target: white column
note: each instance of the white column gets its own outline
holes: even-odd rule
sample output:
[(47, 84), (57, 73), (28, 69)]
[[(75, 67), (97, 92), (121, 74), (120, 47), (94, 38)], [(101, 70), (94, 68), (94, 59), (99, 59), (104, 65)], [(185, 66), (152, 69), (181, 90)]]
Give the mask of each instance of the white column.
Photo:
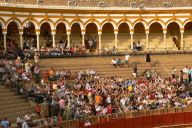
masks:
[(81, 29), (82, 39), (82, 46), (85, 46), (85, 34), (86, 30), (85, 29)]
[(23, 34), (19, 33), (20, 35), (20, 46), (22, 50), (23, 48)]
[(7, 45), (6, 38), (6, 34), (8, 33), (3, 32), (4, 38), (4, 48), (6, 52), (7, 48), (7, 46), (6, 43)]
[(117, 50), (118, 44), (117, 41), (118, 43), (117, 37), (117, 33), (115, 33), (115, 47)]
[(53, 47), (55, 47), (55, 34), (52, 34)]
[(67, 31), (66, 29), (68, 43), (67, 45), (70, 50), (71, 45), (70, 47), (71, 40), (70, 38), (71, 32), (71, 30), (69, 28)]
[(99, 39), (98, 38), (99, 44), (99, 52), (101, 52), (101, 33), (98, 33)]
[(83, 32), (82, 37), (82, 46), (85, 46), (85, 34)]
[(180, 31), (181, 35), (181, 50), (184, 50), (183, 37), (184, 31)]
[(131, 37), (131, 50), (133, 50), (133, 34), (135, 33), (131, 32), (130, 31)]
[(40, 34), (36, 34), (37, 38), (37, 48), (40, 52), (40, 48), (39, 37)]
[(146, 48), (148, 52), (149, 50), (149, 45), (148, 36), (149, 32), (146, 32)]
[(164, 49), (166, 52), (166, 33), (168, 32), (165, 31), (163, 32), (164, 36)]
[(70, 50), (71, 45), (70, 47), (70, 34), (67, 34), (67, 38), (68, 42), (67, 41), (67, 46)]

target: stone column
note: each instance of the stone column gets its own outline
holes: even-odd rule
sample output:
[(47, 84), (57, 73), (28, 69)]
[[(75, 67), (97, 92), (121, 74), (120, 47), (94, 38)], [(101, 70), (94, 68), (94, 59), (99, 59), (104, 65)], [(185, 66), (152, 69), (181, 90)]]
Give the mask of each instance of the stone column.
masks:
[(117, 33), (118, 35), (118, 29), (114, 29), (115, 39), (115, 46), (116, 50), (118, 46)]
[(54, 28), (52, 31), (51, 29), (52, 35), (53, 47), (55, 47), (55, 40), (56, 30)]
[(131, 52), (133, 49), (133, 39), (134, 29), (130, 29), (131, 39)]
[(85, 29), (81, 29), (82, 39), (82, 46), (85, 46), (85, 32), (86, 30)]
[(70, 39), (71, 29), (68, 29), (66, 30), (68, 43), (67, 44), (67, 45), (70, 50), (71, 45), (70, 47), (70, 41), (71, 43)]
[(146, 37), (146, 48), (148, 52), (149, 50), (149, 40), (148, 42), (149, 29), (145, 29)]
[(167, 29), (163, 29), (164, 39), (164, 49), (166, 52), (166, 37)]
[(7, 42), (6, 41), (7, 29), (2, 29), (2, 31), (4, 38), (4, 46), (5, 52), (7, 49), (7, 44), (6, 46)]
[(23, 29), (19, 29), (20, 39), (20, 48), (23, 49)]
[(40, 29), (36, 29), (37, 42), (37, 48), (40, 52), (40, 44), (39, 41), (40, 43), (39, 37), (40, 33)]
[(181, 38), (181, 44), (180, 42), (181, 46), (181, 50), (183, 51), (184, 49), (183, 36), (184, 32), (184, 28), (180, 28)]
[(99, 46), (99, 52), (101, 52), (102, 51), (101, 46), (101, 41), (102, 29), (98, 29), (98, 33), (99, 39), (98, 38), (99, 44), (98, 43)]

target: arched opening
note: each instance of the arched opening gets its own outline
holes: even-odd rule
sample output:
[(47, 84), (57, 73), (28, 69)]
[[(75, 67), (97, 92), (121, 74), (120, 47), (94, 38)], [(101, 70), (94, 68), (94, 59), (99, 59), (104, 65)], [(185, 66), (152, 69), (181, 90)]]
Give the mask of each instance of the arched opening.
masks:
[(24, 27), (23, 30), (23, 41), (24, 39), (23, 43), (24, 41), (23, 48), (24, 49), (26, 49), (26, 45), (30, 44), (28, 45), (30, 45), (29, 48), (33, 47), (33, 48), (37, 47), (37, 40), (36, 36), (35, 27), (33, 23), (31, 21), (31, 25), (30, 23), (29, 27)]
[(61, 45), (61, 44), (65, 47), (68, 45), (66, 44), (70, 42), (67, 41), (66, 28), (66, 27), (64, 23), (59, 23), (56, 28), (56, 38), (55, 36), (56, 40), (56, 47), (57, 45)]
[(49, 48), (53, 46), (52, 37), (51, 31), (51, 27), (50, 27), (49, 23), (46, 22), (44, 23), (40, 26), (40, 39), (39, 37), (40, 41), (39, 39), (40, 44), (40, 48), (44, 47)]
[(10, 49), (19, 48), (20, 47), (19, 43), (20, 44), (19, 32), (17, 24), (15, 21), (12, 21), (8, 24), (7, 29), (7, 49), (9, 50)]
[[(91, 49), (90, 51), (95, 51), (96, 48), (97, 50), (98, 46), (98, 38), (97, 25), (96, 27), (95, 23), (89, 23), (86, 27), (85, 40), (85, 44), (86, 48)], [(92, 44), (87, 43), (90, 42), (89, 41), (94, 43)]]
[(191, 48), (192, 46), (191, 40), (192, 38), (192, 22), (187, 22), (189, 23), (185, 24), (184, 29), (184, 35), (183, 40), (184, 38), (184, 44), (185, 48)]
[(149, 28), (149, 49), (154, 51), (155, 50), (163, 50), (164, 46), (164, 39), (163, 30), (161, 24), (157, 22), (153, 23), (152, 23)]
[(136, 45), (137, 48), (138, 43), (140, 43), (142, 48), (141, 50), (145, 50), (146, 46), (146, 39), (145, 28), (143, 24), (142, 23), (138, 23), (134, 26), (134, 30), (133, 41), (134, 39), (133, 43), (135, 43), (133, 46), (134, 49)]
[(102, 41), (101, 46), (102, 50), (103, 48), (108, 46), (111, 50), (115, 45), (115, 42), (114, 29), (111, 23), (107, 23), (103, 25), (102, 30), (101, 41), (102, 39), (101, 43)]
[(181, 48), (180, 39), (181, 38), (180, 29), (179, 25), (175, 22), (171, 22), (167, 27), (167, 32), (166, 45), (166, 49), (177, 50)]
[(71, 28), (71, 33), (70, 37), (71, 41), (71, 45), (74, 47), (76, 47), (80, 45), (82, 45), (82, 39), (81, 28), (79, 23), (74, 23)]
[(128, 23), (123, 23), (119, 25), (118, 32), (118, 49), (130, 49), (131, 47), (131, 41), (130, 30), (128, 29), (130, 29), (128, 25), (126, 24)]

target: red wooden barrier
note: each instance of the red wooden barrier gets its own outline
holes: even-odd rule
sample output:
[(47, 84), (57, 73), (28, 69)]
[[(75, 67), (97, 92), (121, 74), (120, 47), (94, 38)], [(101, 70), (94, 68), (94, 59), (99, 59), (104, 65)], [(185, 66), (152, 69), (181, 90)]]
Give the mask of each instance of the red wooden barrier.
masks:
[(172, 115), (173, 114), (164, 114), (162, 115), (161, 116), (161, 123), (162, 125), (160, 126), (168, 126), (173, 124)]
[(153, 115), (151, 116), (152, 120), (152, 127), (157, 127), (161, 126), (161, 119), (160, 115)]
[(151, 116), (145, 116), (141, 117), (142, 122), (140, 123), (142, 123), (141, 127), (142, 125), (142, 128), (152, 128), (152, 124), (150, 123), (152, 123), (151, 118)]
[(109, 122), (102, 123), (89, 126), (85, 127), (86, 126), (82, 127), (83, 123), (84, 122), (80, 122), (79, 125), (82, 128), (150, 128), (163, 126), (167, 126), (183, 124), (191, 124), (192, 122), (192, 112), (186, 112), (182, 113), (173, 113), (157, 115), (148, 116), (136, 117), (137, 118), (121, 119), (117, 118), (117, 120), (112, 120)]
[(187, 112), (183, 113), (184, 115), (184, 124), (187, 124), (192, 123), (192, 112)]
[(183, 124), (183, 113), (173, 113), (173, 125), (182, 124)]
[(132, 122), (131, 127), (132, 128), (140, 128), (141, 124), (140, 118), (142, 117), (138, 117), (136, 118), (131, 118), (131, 124)]

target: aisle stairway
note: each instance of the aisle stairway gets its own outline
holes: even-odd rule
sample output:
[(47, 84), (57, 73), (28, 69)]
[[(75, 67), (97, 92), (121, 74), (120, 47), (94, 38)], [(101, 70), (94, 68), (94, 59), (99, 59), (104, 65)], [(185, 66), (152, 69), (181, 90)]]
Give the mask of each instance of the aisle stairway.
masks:
[[(49, 71), (52, 66), (55, 70), (60, 70), (64, 69), (66, 70), (70, 70), (72, 75), (73, 76), (75, 72), (77, 72), (81, 69), (81, 67), (84, 72), (89, 68), (93, 68), (96, 70), (96, 74), (97, 74), (101, 77), (106, 77), (117, 76), (117, 77), (121, 76), (124, 78), (133, 78), (132, 74), (133, 72), (133, 65), (136, 64), (138, 65), (138, 73), (139, 77), (144, 77), (140, 75), (142, 74), (142, 72), (146, 69), (156, 69), (157, 73), (161, 73), (159, 74), (164, 77), (163, 78), (167, 77), (171, 77), (171, 69), (175, 66), (177, 70), (177, 74), (179, 74), (179, 71), (185, 67), (187, 65), (190, 67), (192, 59), (192, 55), (188, 54), (174, 54), (170, 55), (151, 55), (152, 63), (152, 67), (147, 67), (145, 60), (144, 55), (135, 55), (131, 56), (129, 64), (131, 65), (128, 69), (127, 67), (123, 68), (115, 68), (110, 64), (112, 59), (114, 58), (119, 59), (117, 58), (121, 58), (122, 61), (124, 61), (124, 56), (119, 56), (99, 57), (91, 57), (71, 58), (59, 58), (41, 59), (40, 62), (40, 67), (42, 71)], [(188, 59), (183, 59), (183, 58), (187, 58)]]
[(1, 99), (0, 106), (0, 119), (4, 118), (8, 118), (8, 121), (10, 121), (12, 125), (12, 127), (16, 126), (16, 120), (19, 115), (23, 116), (26, 115), (27, 112), (34, 113), (35, 108), (31, 106), (30, 106), (29, 102), (26, 102), (25, 99), (21, 99), (21, 96), (16, 96), (16, 93), (14, 91), (10, 91), (10, 89), (7, 89), (5, 86), (1, 85), (0, 88), (0, 101)]

